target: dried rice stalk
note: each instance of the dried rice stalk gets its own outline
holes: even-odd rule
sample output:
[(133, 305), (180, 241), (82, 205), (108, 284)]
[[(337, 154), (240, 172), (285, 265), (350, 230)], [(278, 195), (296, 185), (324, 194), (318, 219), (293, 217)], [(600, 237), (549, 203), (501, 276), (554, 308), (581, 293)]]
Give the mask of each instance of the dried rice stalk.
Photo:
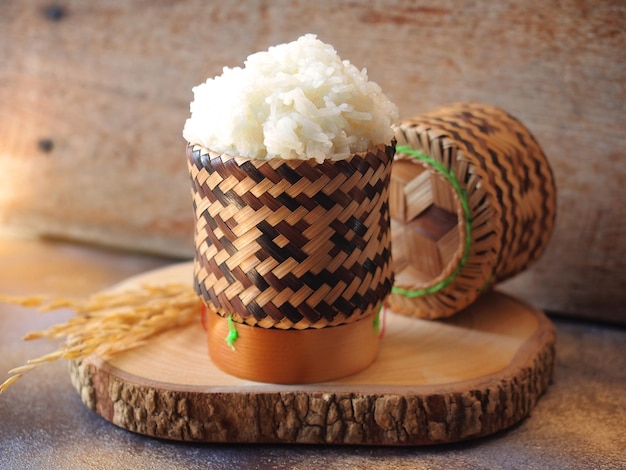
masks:
[(95, 295), (83, 300), (58, 299), (48, 299), (41, 297), (20, 298), (0, 296), (0, 302), (6, 302), (27, 307), (36, 307), (42, 312), (66, 308), (77, 313), (65, 323), (52, 326), (45, 330), (30, 332), (23, 339), (28, 340), (46, 338), (51, 340), (65, 338), (59, 349), (53, 352), (29, 361), (24, 365), (10, 370), (11, 377), (0, 385), (0, 394), (24, 374), (44, 364), (60, 359), (80, 360), (93, 354), (106, 358), (119, 352), (139, 346), (154, 335), (176, 327), (185, 325), (199, 318), (201, 310), (201, 301), (190, 286), (179, 284), (147, 285), (134, 290), (107, 293)]

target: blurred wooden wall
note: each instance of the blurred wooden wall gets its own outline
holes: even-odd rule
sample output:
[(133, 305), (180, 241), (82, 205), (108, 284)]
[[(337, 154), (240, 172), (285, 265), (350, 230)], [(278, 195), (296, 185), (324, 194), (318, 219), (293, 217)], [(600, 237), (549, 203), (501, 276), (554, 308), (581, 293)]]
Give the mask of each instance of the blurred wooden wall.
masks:
[(191, 88), (226, 67), (239, 65), (251, 53), (311, 32), (335, 46), (342, 57), (367, 70), (399, 108), (403, 118), (452, 101), (473, 100), (498, 105), (520, 119), (535, 135), (551, 161), (557, 179), (559, 216), (553, 239), (544, 257), (533, 268), (506, 284), (505, 289), (542, 308), (600, 320), (626, 322), (626, 3), (620, 0), (510, 1), (317, 1), (294, 0), (223, 2), (194, 0), (178, 1), (36, 1), (0, 0), (0, 223), (6, 230), (23, 231), (178, 256), (191, 255), (192, 216), (181, 132), (192, 96)]

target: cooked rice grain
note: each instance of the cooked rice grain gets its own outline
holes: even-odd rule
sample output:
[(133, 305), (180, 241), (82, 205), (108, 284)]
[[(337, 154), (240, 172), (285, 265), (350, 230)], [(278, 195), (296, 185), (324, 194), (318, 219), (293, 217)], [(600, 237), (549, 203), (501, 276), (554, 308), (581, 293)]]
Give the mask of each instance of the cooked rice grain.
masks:
[(224, 68), (222, 74), (194, 88), (194, 101), (190, 104), (191, 114), (184, 127), (183, 136), (188, 142), (200, 145), (215, 152), (260, 159), (280, 158), (291, 159), (315, 159), (320, 163), (325, 159), (339, 160), (377, 145), (390, 142), (393, 137), (392, 123), (399, 117), (397, 107), (387, 99), (378, 85), (368, 80), (366, 69), (359, 70), (348, 61), (341, 59), (333, 47), (308, 34), (291, 43), (278, 45), (249, 56), (243, 68)]

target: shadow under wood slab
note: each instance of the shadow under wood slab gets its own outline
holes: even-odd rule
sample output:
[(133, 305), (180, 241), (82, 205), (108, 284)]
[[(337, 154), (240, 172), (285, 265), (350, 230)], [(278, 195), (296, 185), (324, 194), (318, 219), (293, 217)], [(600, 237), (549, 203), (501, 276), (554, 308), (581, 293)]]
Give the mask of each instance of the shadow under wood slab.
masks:
[[(425, 445), (454, 442), (485, 436), (509, 427), (527, 416), (549, 384), (553, 374), (555, 332), (552, 324), (540, 311), (501, 293), (489, 292), (464, 311), (448, 319), (433, 321), (405, 317), (391, 313), (386, 315), (384, 333), (377, 361), (363, 372), (336, 381), (304, 385), (278, 385), (253, 382), (230, 376), (212, 364), (208, 355), (206, 335), (199, 323), (164, 333), (141, 347), (117, 355), (107, 361), (94, 357), (71, 363), (72, 382), (86, 405), (114, 424), (137, 433), (168, 439), (201, 442), (405, 445)], [(126, 281), (121, 287), (146, 283), (183, 282), (192, 278), (192, 263), (186, 263), (150, 272)]]

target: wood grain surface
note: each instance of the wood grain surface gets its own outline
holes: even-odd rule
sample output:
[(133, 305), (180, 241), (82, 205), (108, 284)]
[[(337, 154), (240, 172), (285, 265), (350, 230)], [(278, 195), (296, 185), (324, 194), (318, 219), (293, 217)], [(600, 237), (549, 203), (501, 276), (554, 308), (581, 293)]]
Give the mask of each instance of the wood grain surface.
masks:
[(554, 236), (543, 259), (503, 288), (545, 309), (612, 322), (626, 322), (626, 212), (624, 182), (626, 175), (626, 79), (626, 3), (617, 0), (581, 1), (436, 2), (392, 0), (385, 2), (278, 1), (210, 2), (191, 0), (177, 2), (103, 1), (23, 2), (3, 1), (0, 25), (0, 223), (4, 229), (57, 236), (179, 256), (192, 253), (192, 214), (181, 133), (193, 86), (221, 72), (222, 67), (240, 65), (248, 54), (312, 31), (369, 74), (399, 106), (401, 117), (411, 116), (453, 101), (476, 101), (498, 105), (520, 119), (534, 134), (553, 165), (558, 191), (558, 218)]
[[(405, 445), (424, 445), (453, 442), (485, 436), (509, 427), (528, 415), (550, 383), (554, 365), (555, 332), (552, 323), (539, 311), (502, 293), (492, 292), (454, 318), (435, 322), (388, 314), (377, 360), (362, 372), (330, 382), (301, 385), (274, 385), (240, 379), (222, 371), (209, 360), (205, 333), (199, 323), (164, 333), (140, 347), (114, 356), (107, 361), (94, 357), (70, 364), (72, 381), (84, 403), (106, 419), (123, 428), (142, 434), (169, 439), (208, 442)], [(192, 275), (192, 263), (185, 263), (149, 272), (127, 280), (118, 289), (144, 284), (184, 281)]]

